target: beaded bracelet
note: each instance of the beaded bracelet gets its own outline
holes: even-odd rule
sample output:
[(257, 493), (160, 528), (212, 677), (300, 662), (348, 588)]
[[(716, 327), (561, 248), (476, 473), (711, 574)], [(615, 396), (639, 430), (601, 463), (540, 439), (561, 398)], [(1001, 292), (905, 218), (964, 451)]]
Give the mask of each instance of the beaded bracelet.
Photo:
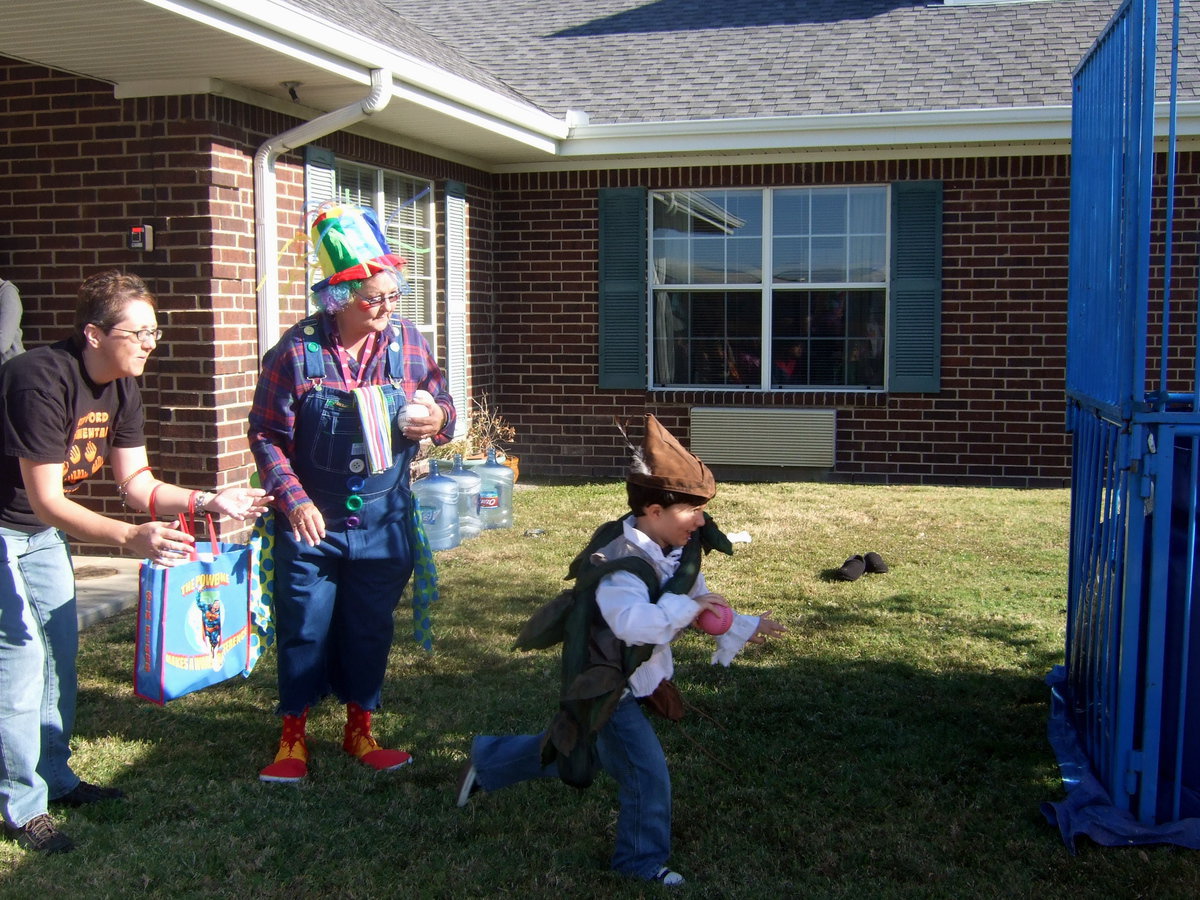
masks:
[(126, 497), (128, 492), (128, 485), (137, 477), (141, 474), (151, 471), (151, 466), (147, 465), (140, 468), (120, 482), (117, 489), (123, 501)]

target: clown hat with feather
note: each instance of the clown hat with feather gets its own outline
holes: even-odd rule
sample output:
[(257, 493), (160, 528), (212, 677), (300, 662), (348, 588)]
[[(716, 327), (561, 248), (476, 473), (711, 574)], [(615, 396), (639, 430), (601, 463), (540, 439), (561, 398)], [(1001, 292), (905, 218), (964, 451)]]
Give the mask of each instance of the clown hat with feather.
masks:
[(327, 308), (343, 306), (352, 289), (360, 282), (384, 271), (390, 271), (396, 276), (399, 289), (404, 291), (407, 286), (401, 274), (407, 263), (405, 259), (390, 250), (373, 209), (346, 204), (325, 204), (316, 211), (310, 231), (313, 247), (324, 278), (312, 286), (312, 293), (323, 300)]

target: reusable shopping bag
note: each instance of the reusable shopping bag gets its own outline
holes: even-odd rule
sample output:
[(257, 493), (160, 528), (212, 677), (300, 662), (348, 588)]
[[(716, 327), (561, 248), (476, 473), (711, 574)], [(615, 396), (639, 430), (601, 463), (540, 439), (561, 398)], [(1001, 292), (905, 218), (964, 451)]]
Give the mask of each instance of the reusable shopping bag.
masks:
[[(251, 640), (252, 572), (256, 566), (254, 549), (248, 545), (217, 542), (211, 518), (206, 516), (210, 541), (196, 541), (190, 562), (163, 568), (144, 560), (139, 570), (139, 597), (134, 674), (134, 694), (158, 705), (239, 675), (248, 675), (251, 665)], [(180, 518), (180, 529), (196, 535), (194, 515)]]

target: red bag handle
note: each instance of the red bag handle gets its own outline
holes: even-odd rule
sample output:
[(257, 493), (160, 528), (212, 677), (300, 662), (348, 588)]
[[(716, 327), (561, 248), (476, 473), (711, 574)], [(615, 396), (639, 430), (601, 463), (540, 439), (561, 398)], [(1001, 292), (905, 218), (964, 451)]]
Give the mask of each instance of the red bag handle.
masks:
[[(196, 538), (198, 534), (196, 526), (196, 516), (195, 505), (199, 491), (194, 491), (189, 494), (187, 514), (180, 513), (178, 517), (178, 528)], [(214, 523), (210, 513), (204, 512), (204, 518), (207, 522), (208, 532), (213, 557), (220, 555), (219, 543), (216, 538), (216, 532)], [(199, 556), (194, 544), (188, 556), (192, 560), (197, 560)]]

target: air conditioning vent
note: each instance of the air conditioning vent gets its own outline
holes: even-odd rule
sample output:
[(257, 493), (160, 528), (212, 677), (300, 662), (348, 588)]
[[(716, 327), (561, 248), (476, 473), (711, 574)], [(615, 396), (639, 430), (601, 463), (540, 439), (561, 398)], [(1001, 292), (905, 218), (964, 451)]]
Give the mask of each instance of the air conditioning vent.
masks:
[(836, 409), (801, 409), (698, 407), (690, 410), (690, 450), (707, 464), (832, 468), (835, 460)]

